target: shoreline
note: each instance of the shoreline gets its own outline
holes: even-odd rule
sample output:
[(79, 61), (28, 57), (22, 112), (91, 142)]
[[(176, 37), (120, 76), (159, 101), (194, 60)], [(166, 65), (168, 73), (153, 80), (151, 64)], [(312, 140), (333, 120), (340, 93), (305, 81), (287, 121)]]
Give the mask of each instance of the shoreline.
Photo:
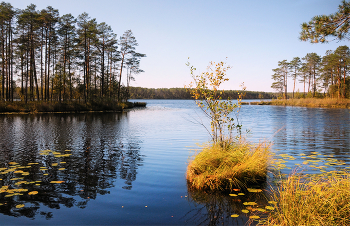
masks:
[(242, 102), (243, 105), (266, 105), (285, 106), (305, 107), (316, 108), (333, 108), (346, 109), (350, 109), (350, 99), (325, 98), (325, 99), (310, 98), (306, 98), (304, 99), (294, 99), (280, 100), (274, 99), (270, 101), (250, 102)]
[(97, 103), (95, 106), (90, 103), (84, 104), (69, 102), (71, 103), (45, 102), (30, 102), (26, 103), (22, 102), (0, 102), (0, 115), (19, 115), (42, 114), (70, 114), (74, 113), (78, 114), (95, 113), (121, 113), (134, 108), (146, 107), (146, 102), (133, 102), (113, 103), (109, 103), (105, 104)]

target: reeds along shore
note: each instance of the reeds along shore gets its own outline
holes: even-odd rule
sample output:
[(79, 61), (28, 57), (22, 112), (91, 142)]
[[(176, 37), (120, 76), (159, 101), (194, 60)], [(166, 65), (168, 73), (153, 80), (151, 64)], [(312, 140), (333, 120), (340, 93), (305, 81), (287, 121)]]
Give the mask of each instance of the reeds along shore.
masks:
[(350, 108), (350, 99), (346, 99), (328, 98), (319, 99), (317, 98), (303, 98), (301, 99), (285, 99), (287, 100), (281, 99), (274, 99), (270, 101), (251, 102), (250, 104), (253, 105), (272, 105), (291, 106), (314, 107), (338, 108)]
[(331, 172), (307, 178), (303, 178), (301, 175), (293, 174), (281, 183), (277, 190), (272, 191), (272, 199), (276, 202), (275, 210), (261, 223), (264, 225), (344, 225), (350, 225), (350, 173), (340, 171), (338, 172)]

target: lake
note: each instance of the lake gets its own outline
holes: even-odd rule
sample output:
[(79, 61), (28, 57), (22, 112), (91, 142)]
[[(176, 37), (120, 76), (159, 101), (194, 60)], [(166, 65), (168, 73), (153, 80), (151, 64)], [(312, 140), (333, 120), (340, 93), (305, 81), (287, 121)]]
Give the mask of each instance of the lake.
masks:
[[(209, 122), (192, 100), (131, 100), (147, 102), (147, 107), (132, 110), (122, 113), (50, 114), (22, 115), (0, 115), (0, 218), (2, 224), (51, 225), (59, 224), (104, 225), (193, 225), (244, 224), (250, 215), (241, 213), (242, 203), (246, 200), (266, 202), (264, 198), (254, 194), (246, 194), (238, 199), (225, 195), (214, 195), (188, 191), (185, 176), (188, 161), (200, 144), (209, 141), (210, 137), (203, 125), (208, 126)], [(282, 168), (282, 174), (289, 174), (297, 166), (306, 173), (317, 173), (321, 170), (328, 171), (349, 168), (350, 162), (350, 109), (333, 109), (275, 106), (243, 105), (239, 115), (244, 131), (251, 130), (245, 136), (248, 141), (253, 142), (267, 141), (273, 143), (271, 149), (276, 154), (276, 158), (285, 159)], [(320, 160), (315, 164), (305, 161), (315, 158)], [(239, 214), (238, 219), (230, 216), (235, 213)], [(321, 169), (316, 167), (324, 165)]]

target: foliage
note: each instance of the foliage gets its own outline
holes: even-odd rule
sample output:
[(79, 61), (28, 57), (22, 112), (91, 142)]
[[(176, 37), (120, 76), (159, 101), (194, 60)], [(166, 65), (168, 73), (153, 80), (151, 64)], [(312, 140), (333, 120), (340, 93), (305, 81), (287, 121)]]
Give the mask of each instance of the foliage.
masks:
[(305, 41), (310, 40), (310, 42), (315, 43), (321, 42), (322, 43), (328, 42), (327, 37), (332, 36), (340, 40), (344, 39), (349, 39), (349, 35), (350, 23), (349, 25), (350, 17), (350, 2), (343, 0), (341, 6), (340, 4), (338, 8), (338, 12), (328, 15), (321, 15), (313, 17), (308, 23), (302, 23), (302, 30), (300, 33), (300, 40)]
[(284, 61), (279, 61), (278, 64), (279, 67), (275, 69), (273, 69), (274, 74), (272, 75), (272, 79), (275, 80), (271, 87), (272, 88), (283, 94), (283, 98), (286, 99), (287, 97), (287, 79), (289, 75), (289, 66), (291, 64), (286, 61), (288, 60), (282, 60)]
[[(312, 94), (314, 97), (317, 90), (317, 82), (320, 75), (319, 71), (320, 69), (319, 64), (320, 66), (321, 59), (322, 58), (315, 53), (307, 53), (305, 57), (303, 58), (304, 62), (304, 68), (305, 72), (308, 76), (308, 92), (312, 90)], [(305, 83), (306, 81), (304, 80), (303, 82)]]
[(316, 175), (310, 178), (304, 178), (300, 175), (295, 174), (290, 176), (285, 180), (283, 180), (277, 190), (273, 191), (272, 198), (276, 203), (275, 209), (263, 223), (265, 225), (350, 225), (350, 172), (331, 172), (326, 174)]
[[(219, 90), (220, 85), (224, 82), (230, 80), (226, 77), (226, 73), (230, 66), (226, 66), (224, 62), (217, 63), (213, 62), (210, 62), (207, 72), (204, 72), (199, 75), (195, 75), (195, 68), (188, 63), (187, 66), (189, 66), (193, 80), (189, 86), (187, 87), (192, 96), (196, 100), (196, 104), (202, 109), (205, 114), (211, 121), (211, 131), (212, 141), (215, 143), (219, 143), (223, 146), (232, 142), (233, 137), (232, 132), (233, 129), (237, 129), (237, 131), (241, 136), (241, 126), (238, 121), (238, 115), (241, 105), (241, 101), (243, 97), (243, 93), (239, 94), (238, 104), (233, 103), (231, 99), (225, 100), (222, 99), (222, 93), (224, 92)], [(236, 112), (236, 123), (231, 116), (231, 114), (235, 109), (239, 109)], [(226, 135), (226, 130), (229, 135)], [(243, 87), (244, 91), (245, 87)]]
[(294, 98), (295, 87), (296, 81), (300, 74), (301, 61), (299, 57), (294, 57), (292, 61), (289, 64), (289, 68), (291, 71), (291, 76), (293, 79), (294, 84), (293, 87), (293, 94), (292, 98)]
[(278, 91), (284, 98), (287, 97), (287, 87), (286, 83), (288, 75), (294, 79), (293, 94), (294, 99), (295, 84), (297, 80), (301, 83), (303, 83), (303, 96), (308, 97), (316, 97), (320, 91), (324, 91), (324, 96), (331, 97), (345, 98), (350, 97), (348, 94), (350, 87), (347, 83), (347, 79), (349, 79), (350, 53), (349, 47), (345, 46), (339, 46), (335, 51), (329, 50), (326, 51), (326, 55), (322, 57), (315, 53), (307, 53), (305, 57), (303, 57), (301, 61), (299, 57), (294, 57), (292, 61), (288, 62), (287, 60), (279, 61), (278, 64), (279, 68), (273, 69), (274, 74), (272, 76), (273, 82), (271, 87)]
[(268, 162), (270, 158), (269, 146), (263, 143), (256, 146), (246, 143), (240, 142), (242, 143), (232, 143), (224, 148), (217, 144), (205, 147), (188, 166), (186, 177), (190, 187), (193, 188), (203, 190), (209, 189), (214, 190), (222, 190), (245, 187), (249, 185), (263, 183), (266, 179)]

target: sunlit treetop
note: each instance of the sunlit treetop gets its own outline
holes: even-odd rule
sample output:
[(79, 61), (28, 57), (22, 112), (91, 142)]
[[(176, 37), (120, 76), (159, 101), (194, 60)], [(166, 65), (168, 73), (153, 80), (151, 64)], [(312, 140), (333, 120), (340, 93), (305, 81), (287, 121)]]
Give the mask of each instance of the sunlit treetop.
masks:
[(302, 30), (300, 33), (300, 40), (305, 41), (309, 41), (312, 43), (320, 43), (318, 42), (324, 43), (328, 42), (327, 37), (334, 37), (334, 39), (342, 40), (345, 39), (350, 40), (349, 30), (350, 26), (349, 22), (350, 20), (350, 2), (343, 0), (341, 6), (340, 4), (338, 8), (338, 12), (328, 15), (321, 15), (313, 17), (308, 23), (304, 23), (300, 26), (302, 26)]

